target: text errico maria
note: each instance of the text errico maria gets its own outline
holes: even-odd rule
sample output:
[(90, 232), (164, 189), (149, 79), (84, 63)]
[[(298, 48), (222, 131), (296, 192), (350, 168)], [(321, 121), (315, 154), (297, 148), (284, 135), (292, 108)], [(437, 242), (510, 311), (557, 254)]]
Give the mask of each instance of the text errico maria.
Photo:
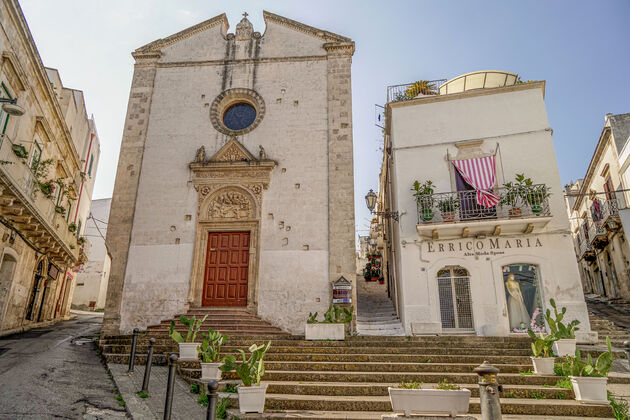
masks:
[(535, 248), (544, 247), (540, 239), (536, 237), (526, 238), (501, 238), (497, 237), (493, 238), (478, 239), (474, 238), (448, 241), (423, 241), (423, 251), (430, 253), (457, 253), (463, 256), (474, 256), (487, 255), (489, 256), (505, 254), (506, 250), (510, 250), (522, 248)]

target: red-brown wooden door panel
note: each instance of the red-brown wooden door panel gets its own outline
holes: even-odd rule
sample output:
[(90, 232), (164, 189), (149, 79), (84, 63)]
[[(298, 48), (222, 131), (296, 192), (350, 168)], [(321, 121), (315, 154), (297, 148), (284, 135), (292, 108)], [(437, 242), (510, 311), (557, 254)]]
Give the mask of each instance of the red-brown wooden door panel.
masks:
[(207, 251), (202, 302), (203, 306), (247, 306), (249, 252), (250, 237), (249, 232), (210, 232), (208, 236)]

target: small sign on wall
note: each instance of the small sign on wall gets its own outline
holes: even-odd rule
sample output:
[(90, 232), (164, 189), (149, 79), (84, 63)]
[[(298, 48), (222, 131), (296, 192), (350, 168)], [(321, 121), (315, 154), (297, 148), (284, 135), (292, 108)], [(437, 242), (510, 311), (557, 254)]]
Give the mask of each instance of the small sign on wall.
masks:
[(333, 282), (332, 287), (333, 296), (332, 303), (335, 304), (345, 304), (349, 305), (352, 304), (352, 283), (350, 282), (342, 276), (337, 281)]

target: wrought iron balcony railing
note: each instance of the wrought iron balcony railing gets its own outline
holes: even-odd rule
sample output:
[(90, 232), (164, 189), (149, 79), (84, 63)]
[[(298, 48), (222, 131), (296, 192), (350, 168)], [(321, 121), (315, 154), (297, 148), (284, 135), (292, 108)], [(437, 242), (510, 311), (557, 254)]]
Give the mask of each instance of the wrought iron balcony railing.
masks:
[(606, 221), (608, 219), (612, 217), (619, 217), (619, 210), (618, 201), (615, 199), (608, 199), (602, 203), (602, 220)]
[(479, 205), (477, 201), (477, 192), (473, 190), (454, 192), (438, 193), (427, 195), (417, 195), (418, 224), (461, 222), (476, 220), (527, 217), (550, 216), (549, 195), (549, 188), (543, 184), (521, 187), (518, 191), (505, 188), (498, 188), (492, 191), (502, 199), (496, 206), (489, 208)]
[(438, 80), (424, 81), (418, 81), (410, 83), (388, 86), (387, 91), (387, 102), (396, 102), (413, 99), (421, 95), (439, 95), (439, 87), (447, 81), (447, 79), (436, 79)]

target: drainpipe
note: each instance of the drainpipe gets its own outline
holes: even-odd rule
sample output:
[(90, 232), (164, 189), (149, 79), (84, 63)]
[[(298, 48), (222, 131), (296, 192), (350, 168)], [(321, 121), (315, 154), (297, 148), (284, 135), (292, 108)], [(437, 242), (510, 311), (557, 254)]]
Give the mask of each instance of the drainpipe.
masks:
[[(80, 203), (82, 195), (82, 191), (84, 186), (85, 180), (83, 176), (82, 178), (78, 199), (77, 201), (77, 205), (75, 211), (75, 215), (73, 221), (76, 224), (78, 213), (80, 207)], [(89, 163), (89, 160), (93, 139), (95, 135), (92, 132), (90, 136), (90, 141), (87, 154), (83, 173), (87, 173), (87, 167)], [(81, 232), (77, 232), (78, 236)]]

